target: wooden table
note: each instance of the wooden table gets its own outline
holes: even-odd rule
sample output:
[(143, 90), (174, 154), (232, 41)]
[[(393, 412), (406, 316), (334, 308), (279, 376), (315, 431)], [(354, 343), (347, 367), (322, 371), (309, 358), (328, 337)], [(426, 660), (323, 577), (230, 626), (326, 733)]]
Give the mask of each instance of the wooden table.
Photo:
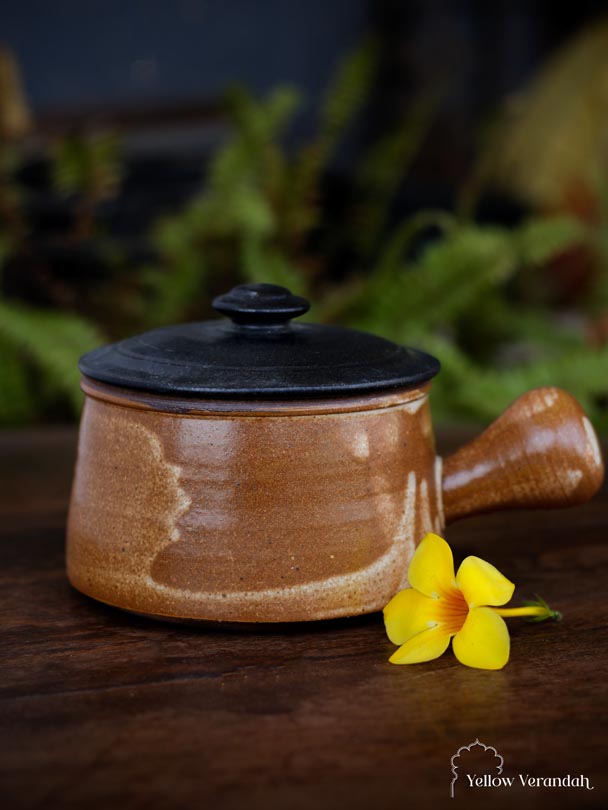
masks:
[[(518, 585), (515, 601), (538, 592), (564, 614), (563, 623), (535, 624), (511, 619), (512, 661), (499, 673), (462, 667), (450, 651), (439, 660), (407, 668), (387, 664), (391, 649), (380, 616), (245, 632), (158, 623), (104, 607), (72, 590), (65, 579), (63, 559), (64, 528), (75, 445), (73, 429), (0, 434), (0, 542), (2, 589), (2, 755), (0, 759), (2, 808), (145, 808), (151, 810), (219, 808), (419, 808), (450, 801), (451, 759), (458, 749), (478, 739), (504, 757), (504, 774), (516, 777), (513, 787), (467, 789), (464, 777), (456, 781), (456, 806), (587, 807), (607, 807), (606, 750), (606, 653), (608, 541), (608, 490), (588, 505), (561, 512), (509, 513), (461, 522), (448, 531), (457, 559), (472, 553), (490, 560)], [(520, 786), (517, 774), (539, 777), (587, 776), (595, 790)], [(454, 430), (440, 440), (443, 450), (464, 437)]]

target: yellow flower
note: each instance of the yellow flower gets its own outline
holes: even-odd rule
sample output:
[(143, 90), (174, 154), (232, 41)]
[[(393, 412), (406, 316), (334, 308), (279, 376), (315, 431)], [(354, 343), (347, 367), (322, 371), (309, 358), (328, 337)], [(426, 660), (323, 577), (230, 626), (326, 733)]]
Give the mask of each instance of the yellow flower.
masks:
[(452, 552), (447, 542), (439, 536), (429, 533), (424, 538), (413, 555), (408, 572), (408, 579), (411, 587), (401, 591), (390, 601), (384, 610), (385, 627), (391, 641), (401, 646), (389, 659), (392, 664), (410, 664), (432, 660), (443, 654), (452, 640), (453, 651), (460, 662), (471, 667), (494, 670), (503, 668), (509, 659), (510, 643), (508, 629), (502, 616), (532, 616), (538, 620), (560, 617), (541, 600), (527, 607), (508, 609), (496, 608), (510, 601), (515, 586), (492, 565), (475, 556), (469, 556), (461, 564), (455, 576)]

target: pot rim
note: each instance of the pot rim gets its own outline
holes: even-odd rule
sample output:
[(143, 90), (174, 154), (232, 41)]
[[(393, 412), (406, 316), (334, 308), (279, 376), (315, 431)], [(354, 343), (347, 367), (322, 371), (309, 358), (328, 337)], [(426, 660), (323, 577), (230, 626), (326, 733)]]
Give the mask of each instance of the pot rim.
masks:
[(183, 418), (206, 416), (211, 417), (257, 417), (283, 415), (287, 416), (335, 414), (394, 409), (406, 405), (416, 405), (415, 411), (426, 401), (431, 385), (430, 381), (418, 386), (357, 395), (291, 400), (238, 399), (238, 400), (185, 397), (159, 394), (105, 384), (84, 375), (81, 380), (81, 388), (86, 396), (121, 407), (152, 411)]

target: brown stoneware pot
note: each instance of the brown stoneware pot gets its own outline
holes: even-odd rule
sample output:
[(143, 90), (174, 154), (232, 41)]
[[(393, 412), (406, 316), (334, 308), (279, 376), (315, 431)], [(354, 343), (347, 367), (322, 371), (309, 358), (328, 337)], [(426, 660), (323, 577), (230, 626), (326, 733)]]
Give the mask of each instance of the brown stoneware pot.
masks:
[(597, 439), (583, 410), (569, 394), (554, 388), (537, 389), (522, 396), (476, 440), (444, 460), (436, 456), (428, 398), (430, 381), (440, 368), (435, 358), (368, 334), (338, 328), (290, 321), (308, 310), (307, 302), (274, 285), (244, 285), (215, 300), (216, 309), (232, 318), (157, 330), (89, 353), (81, 359), (85, 400), (68, 525), (67, 564), (70, 582), (83, 593), (116, 607), (163, 618), (249, 622), (302, 621), (354, 615), (380, 610), (405, 583), (408, 564), (416, 545), (428, 531), (442, 532), (447, 522), (476, 513), (512, 507), (554, 507), (582, 503), (592, 496), (602, 483), (603, 467)]

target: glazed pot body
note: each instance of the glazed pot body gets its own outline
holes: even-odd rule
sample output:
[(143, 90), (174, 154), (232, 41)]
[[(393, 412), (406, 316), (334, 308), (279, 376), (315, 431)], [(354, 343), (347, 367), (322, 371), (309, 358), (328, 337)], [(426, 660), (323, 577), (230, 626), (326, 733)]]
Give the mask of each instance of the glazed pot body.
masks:
[(429, 531), (442, 532), (445, 522), (500, 508), (568, 506), (587, 501), (602, 484), (603, 464), (595, 433), (579, 404), (565, 391), (545, 387), (523, 394), (475, 440), (442, 461), (435, 454), (428, 399), (430, 382), (440, 369), (438, 359), (373, 335), (334, 326), (291, 322), (309, 309), (309, 302), (276, 285), (250, 283), (213, 300), (214, 308), (231, 319), (160, 328), (86, 353), (79, 362), (85, 399), (68, 525), (67, 568), (72, 585), (89, 596), (126, 610), (169, 619), (244, 622), (286, 622), (350, 616), (381, 610), (407, 582), (407, 570), (416, 546)]
[(77, 589), (99, 600), (132, 611), (166, 618), (259, 622), (314, 620), (379, 611), (406, 582), (406, 570), (416, 545), (426, 532), (443, 530), (440, 460), (436, 459), (426, 386), (383, 394), (318, 400), (262, 402), (199, 401), (138, 394), (89, 381), (84, 384), (86, 394), (68, 528), (67, 561), (69, 578)]

